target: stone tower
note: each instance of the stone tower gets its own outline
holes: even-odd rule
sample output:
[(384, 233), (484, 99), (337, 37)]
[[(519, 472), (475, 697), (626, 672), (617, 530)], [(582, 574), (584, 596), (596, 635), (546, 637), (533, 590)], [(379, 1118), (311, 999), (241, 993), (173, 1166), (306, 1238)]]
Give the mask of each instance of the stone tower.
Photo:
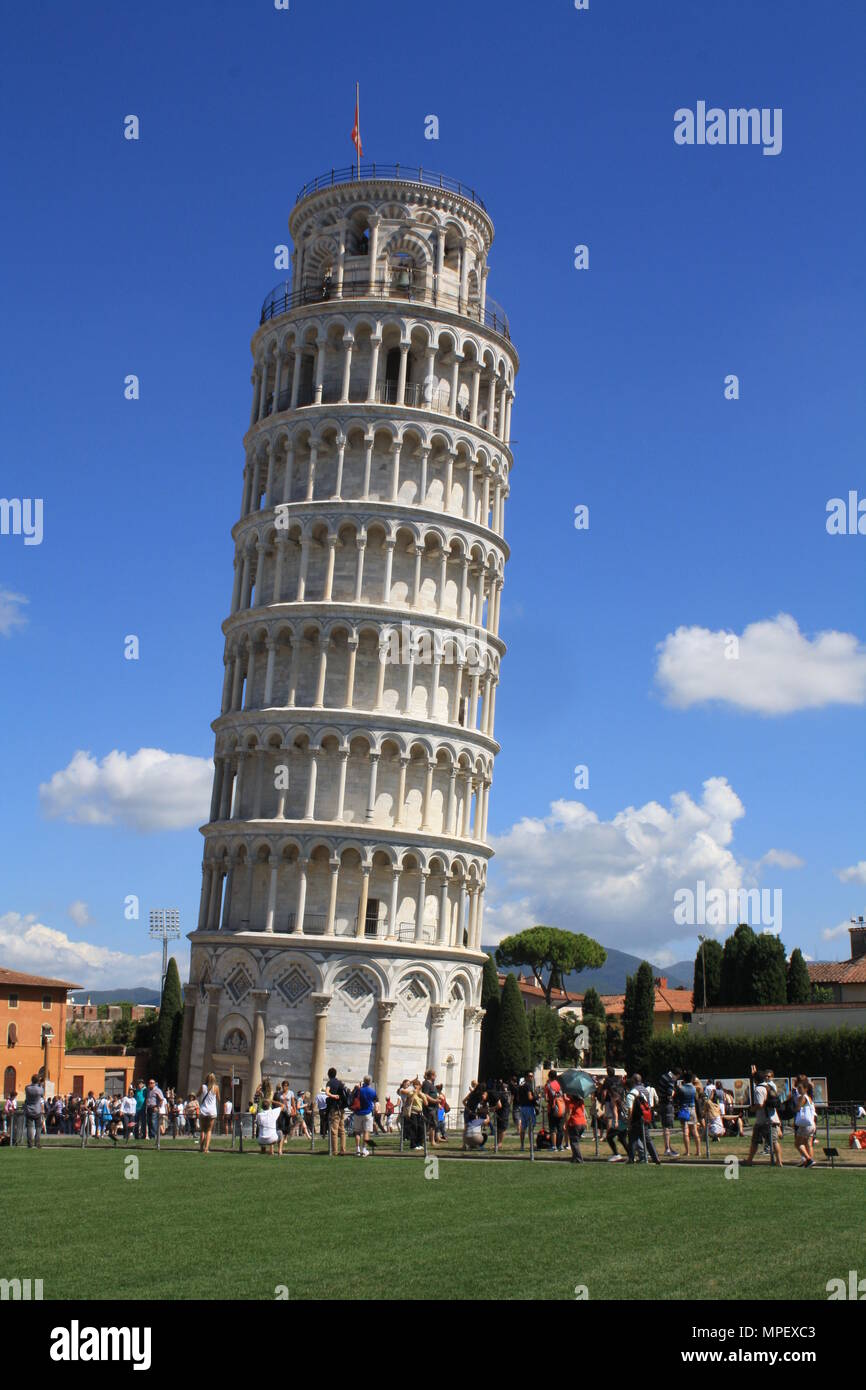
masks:
[(234, 583), (225, 637), (221, 714), (215, 721), (215, 777), (204, 851), (200, 915), (192, 946), (179, 1080), (195, 1086), (205, 1072), (237, 1078), (236, 1101), (247, 1100), (263, 1075), (316, 1090), (329, 1064), (349, 1081), (370, 1073), (383, 1100), (401, 1081), (434, 1066), (455, 1105), (476, 1073), (479, 1044), (487, 814), (495, 752), (494, 710), (503, 646), (498, 634), (505, 559), (504, 518), (511, 464), (510, 425), (517, 359), (505, 316), (486, 294), (493, 225), (475, 190), (428, 171), (369, 166), (330, 174), (303, 187), (290, 217), (293, 277), (267, 296), (253, 340), (252, 402), (238, 521), (234, 522)]

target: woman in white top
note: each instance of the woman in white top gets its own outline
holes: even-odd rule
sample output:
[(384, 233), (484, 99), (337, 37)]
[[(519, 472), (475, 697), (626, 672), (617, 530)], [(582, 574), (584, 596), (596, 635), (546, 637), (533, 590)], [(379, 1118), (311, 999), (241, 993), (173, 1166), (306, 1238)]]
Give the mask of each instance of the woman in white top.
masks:
[(795, 1145), (801, 1154), (801, 1162), (799, 1166), (814, 1166), (813, 1142), (816, 1131), (816, 1112), (811, 1084), (806, 1077), (799, 1077), (797, 1081), (795, 1096), (796, 1111), (795, 1116)]
[(202, 1153), (208, 1154), (212, 1132), (218, 1113), (219, 1088), (215, 1074), (211, 1073), (206, 1078), (199, 1097), (200, 1129), (200, 1149)]

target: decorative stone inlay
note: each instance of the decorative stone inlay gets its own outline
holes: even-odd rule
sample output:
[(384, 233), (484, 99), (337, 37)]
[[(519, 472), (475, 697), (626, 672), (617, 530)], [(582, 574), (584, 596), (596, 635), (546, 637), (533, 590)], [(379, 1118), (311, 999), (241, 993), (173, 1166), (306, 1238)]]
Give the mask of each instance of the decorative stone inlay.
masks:
[(275, 982), (277, 991), (290, 1007), (296, 1007), (313, 989), (313, 983), (299, 966), (293, 966)]
[(238, 966), (226, 982), (226, 987), (235, 1003), (240, 1003), (246, 996), (252, 987), (252, 980), (246, 971), (242, 966)]

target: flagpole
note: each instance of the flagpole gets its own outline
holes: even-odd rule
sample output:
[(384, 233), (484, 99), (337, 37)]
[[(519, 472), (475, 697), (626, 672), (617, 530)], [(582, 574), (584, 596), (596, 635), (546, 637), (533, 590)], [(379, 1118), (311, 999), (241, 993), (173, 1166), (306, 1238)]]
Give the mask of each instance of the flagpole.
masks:
[(361, 145), (360, 132), (360, 118), (359, 95), (359, 80), (356, 84), (356, 122), (358, 137), (356, 144), (358, 180), (360, 182), (360, 149)]

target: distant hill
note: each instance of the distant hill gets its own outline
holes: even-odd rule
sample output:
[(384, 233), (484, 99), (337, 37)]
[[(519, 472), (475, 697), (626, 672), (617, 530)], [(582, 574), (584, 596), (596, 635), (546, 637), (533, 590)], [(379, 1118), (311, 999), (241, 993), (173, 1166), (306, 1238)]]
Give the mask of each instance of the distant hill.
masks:
[[(591, 985), (601, 994), (620, 994), (625, 992), (627, 976), (635, 974), (643, 959), (612, 948), (606, 948), (607, 959), (602, 969), (573, 972), (567, 977), (567, 989), (569, 993), (584, 993)], [(665, 976), (670, 987), (693, 988), (693, 962), (679, 962), (671, 966), (656, 966), (651, 963), (654, 976)], [(526, 968), (509, 967), (510, 973), (526, 973)], [(494, 953), (495, 947), (484, 947), (490, 954)]]
[(73, 991), (71, 996), (76, 1003), (86, 1003), (88, 998), (93, 1005), (129, 1002), (134, 1004), (158, 1006), (160, 1001), (159, 991), (140, 987), (130, 989), (118, 988), (110, 990), (79, 990)]

